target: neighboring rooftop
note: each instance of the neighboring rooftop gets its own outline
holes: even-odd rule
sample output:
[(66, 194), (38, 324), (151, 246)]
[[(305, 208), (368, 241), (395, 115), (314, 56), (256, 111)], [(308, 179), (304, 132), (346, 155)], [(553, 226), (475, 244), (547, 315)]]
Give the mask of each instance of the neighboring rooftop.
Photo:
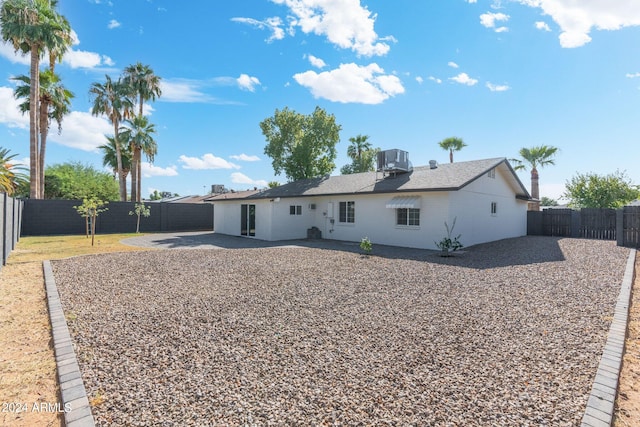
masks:
[[(349, 194), (382, 193), (421, 191), (454, 191), (462, 188), (489, 171), (494, 168), (501, 170), (518, 198), (528, 200), (530, 197), (528, 192), (517, 176), (506, 158), (494, 158), (481, 160), (440, 164), (434, 169), (429, 166), (415, 167), (413, 171), (383, 178), (382, 172), (369, 172), (354, 174), (307, 179), (296, 181), (276, 187), (244, 196), (251, 199)], [(209, 198), (207, 201), (217, 201), (225, 198)]]
[(231, 199), (243, 199), (261, 192), (258, 190), (247, 190), (245, 191), (234, 191), (226, 192), (221, 194), (211, 195), (206, 196), (204, 201), (209, 202)]

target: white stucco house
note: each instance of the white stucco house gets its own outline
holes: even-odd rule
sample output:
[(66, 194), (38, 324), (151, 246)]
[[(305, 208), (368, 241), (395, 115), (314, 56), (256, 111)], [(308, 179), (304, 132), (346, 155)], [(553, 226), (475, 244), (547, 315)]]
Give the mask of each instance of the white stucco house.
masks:
[(527, 223), (527, 201), (531, 198), (506, 158), (490, 159), (417, 167), (405, 173), (387, 174), (372, 172), (302, 180), (242, 196), (238, 194), (217, 196), (209, 199), (214, 205), (214, 229), (216, 233), (273, 241), (307, 238), (307, 231), (313, 227), (320, 230), (322, 238), (358, 242), (364, 237), (368, 237), (372, 243), (426, 249), (436, 249), (435, 242), (446, 236), (445, 221), (450, 225), (456, 217), (455, 235), (461, 234), (460, 240), (465, 246), (526, 235)]

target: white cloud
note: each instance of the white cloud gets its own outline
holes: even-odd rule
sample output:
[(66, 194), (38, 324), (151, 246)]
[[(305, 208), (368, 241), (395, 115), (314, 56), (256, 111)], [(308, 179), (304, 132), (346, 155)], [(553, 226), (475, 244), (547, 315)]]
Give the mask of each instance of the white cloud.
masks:
[(13, 88), (7, 87), (0, 87), (0, 123), (5, 124), (11, 128), (29, 129), (29, 118), (28, 114), (22, 114), (19, 109), (20, 102), (13, 97)]
[(535, 22), (535, 28), (539, 30), (550, 32), (552, 30), (546, 22), (538, 21), (539, 22)]
[(12, 44), (6, 43), (0, 41), (0, 56), (3, 57), (13, 63), (24, 65), (30, 65), (30, 54), (25, 55), (16, 52)]
[(106, 143), (105, 134), (113, 134), (113, 126), (108, 120), (102, 117), (96, 117), (87, 112), (82, 112), (74, 111), (65, 117), (62, 123), (62, 131), (59, 136), (54, 127), (49, 134), (50, 140), (62, 145), (86, 151), (96, 151), (97, 147)]
[(254, 180), (243, 174), (238, 172), (231, 173), (231, 182), (238, 184), (245, 184), (252, 185), (258, 187), (267, 187), (268, 185), (267, 181), (263, 180)]
[(311, 65), (317, 68), (321, 69), (325, 67), (327, 65), (326, 64), (323, 60), (312, 55), (308, 55), (308, 59)]
[(114, 63), (110, 57), (93, 52), (91, 52), (71, 49), (65, 53), (63, 57), (63, 63), (65, 63), (72, 68), (95, 68), (103, 65), (112, 66)]
[(228, 156), (234, 160), (250, 162), (260, 161), (259, 157), (255, 155), (247, 155), (243, 153), (239, 155), (234, 155)]
[(424, 80), (421, 76), (416, 76), (418, 77), (415, 77), (416, 83), (417, 81), (420, 85), (421, 84), (425, 81)]
[(121, 26), (121, 23), (114, 19), (111, 19), (107, 26), (108, 29), (112, 29), (117, 28)]
[(169, 166), (165, 168), (159, 167), (147, 162), (142, 161), (141, 166), (143, 177), (149, 178), (155, 176), (178, 176), (177, 166)]
[(255, 92), (255, 87), (260, 85), (260, 81), (257, 77), (253, 77), (246, 74), (241, 74), (236, 80), (237, 83), (241, 90), (246, 90), (251, 92)]
[(179, 160), (183, 165), (183, 169), (205, 170), (206, 169), (239, 169), (239, 166), (227, 161), (223, 158), (217, 157), (210, 153), (207, 153), (200, 158), (194, 157), (190, 157), (183, 155), (179, 156)]
[(169, 102), (198, 102), (202, 103), (211, 102), (212, 98), (201, 90), (203, 83), (195, 80), (179, 79), (174, 79), (170, 80), (166, 79), (162, 79), (160, 85), (162, 92), (162, 101)]
[(478, 83), (478, 80), (472, 78), (465, 73), (461, 73), (456, 76), (448, 79), (461, 84), (469, 86), (473, 86)]
[(487, 13), (480, 15), (480, 20), (481, 24), (487, 28), (493, 29), (497, 32), (503, 32), (508, 31), (508, 28), (503, 26), (496, 28), (496, 22), (505, 22), (509, 20), (510, 16), (502, 13), (497, 13), (487, 12)]
[(637, 73), (627, 73), (626, 76), (628, 78), (640, 78), (640, 72), (635, 72)]
[(399, 78), (393, 75), (385, 75), (383, 69), (374, 63), (367, 66), (361, 66), (353, 63), (349, 64), (341, 64), (338, 69), (319, 73), (312, 71), (296, 74), (293, 77), (299, 84), (310, 89), (314, 97), (327, 99), (331, 101), (345, 103), (379, 104), (393, 96), (404, 93), (405, 90)]
[(473, 4), (477, 3), (477, 0), (466, 0), (468, 3)]
[(282, 40), (285, 36), (285, 32), (282, 27), (282, 20), (278, 17), (267, 18), (266, 20), (262, 21), (250, 18), (236, 17), (231, 19), (231, 21), (246, 24), (255, 27), (259, 29), (267, 29), (271, 31), (271, 35), (266, 41), (270, 43), (275, 40)]
[(457, 68), (455, 69), (459, 68), (459, 65), (456, 63), (452, 61), (449, 61), (447, 65), (452, 68)]
[(562, 31), (559, 37), (561, 46), (565, 48), (579, 47), (592, 41), (589, 34), (593, 28), (600, 30), (618, 30), (624, 27), (640, 26), (640, 2), (633, 0), (624, 1), (620, 0), (613, 1), (589, 0), (576, 1), (572, 0), (516, 0), (520, 3), (528, 6), (542, 9), (543, 13), (550, 16), (560, 27)]
[(429, 76), (428, 78), (429, 80), (434, 82), (438, 84), (441, 84), (442, 82), (442, 80), (433, 76)]
[(396, 40), (391, 37), (379, 38), (374, 29), (374, 25), (377, 15), (373, 14), (365, 7), (360, 4), (360, 0), (271, 0), (277, 4), (282, 4), (288, 7), (290, 11), (294, 16), (289, 18), (291, 28), (299, 27), (306, 34), (313, 33), (320, 36), (326, 36), (331, 43), (343, 49), (351, 49), (359, 55), (369, 56), (378, 55), (385, 55), (390, 49), (389, 44), (380, 41)]
[(495, 92), (501, 92), (510, 90), (510, 87), (507, 85), (498, 85), (488, 82), (487, 81), (486, 86), (490, 91)]

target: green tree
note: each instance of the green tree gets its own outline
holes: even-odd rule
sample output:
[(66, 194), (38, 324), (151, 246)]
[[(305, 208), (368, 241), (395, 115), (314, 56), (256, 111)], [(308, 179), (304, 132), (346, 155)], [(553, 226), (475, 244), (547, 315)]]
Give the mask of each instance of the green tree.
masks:
[(548, 165), (554, 165), (555, 161), (554, 157), (558, 151), (557, 147), (543, 145), (530, 148), (521, 148), (519, 152), (521, 159), (511, 159), (515, 164), (514, 170), (526, 170), (528, 165), (531, 170), (531, 196), (534, 200), (534, 205), (533, 210), (539, 210), (539, 176), (538, 169)]
[(632, 184), (625, 172), (616, 171), (615, 173), (604, 176), (592, 173), (582, 174), (579, 173), (566, 182), (564, 197), (568, 199), (570, 207), (581, 208), (619, 208), (640, 197), (639, 187)]
[(152, 214), (151, 213), (150, 207), (147, 206), (142, 203), (137, 203), (136, 202), (134, 211), (130, 211), (128, 215), (136, 215), (137, 217), (136, 233), (139, 233), (139, 229), (140, 221), (141, 216), (148, 217)]
[(275, 188), (280, 186), (281, 184), (279, 182), (275, 181), (272, 181), (268, 182), (268, 188)]
[(94, 197), (103, 200), (118, 200), (118, 186), (109, 173), (97, 170), (92, 166), (83, 164), (79, 162), (68, 162), (66, 163), (52, 165), (46, 168), (45, 178), (46, 182), (46, 190), (45, 197), (51, 199), (65, 199), (80, 200)]
[(47, 49), (51, 54), (49, 59), (52, 63), (61, 58), (63, 54), (71, 44), (71, 30), (68, 20), (56, 12), (57, 0), (4, 0), (0, 6), (0, 26), (3, 41), (11, 43), (16, 51), (30, 54), (30, 91), (29, 95), (30, 151), (30, 197), (38, 199), (43, 197), (44, 192), (41, 187), (40, 170), (39, 133), (40, 121), (38, 117), (40, 113), (39, 100), (40, 90), (39, 73), (40, 58)]
[[(98, 147), (103, 153), (103, 166), (109, 167), (113, 172), (113, 178), (117, 178), (117, 152), (115, 140), (112, 136), (105, 136), (108, 142)], [(123, 171), (125, 178), (125, 180), (131, 169), (132, 155), (129, 144), (121, 147), (121, 156)]]
[(359, 136), (349, 138), (350, 144), (347, 150), (347, 155), (352, 159), (352, 163), (344, 166), (340, 169), (342, 174), (349, 174), (373, 171), (375, 170), (375, 164), (376, 156), (380, 149), (378, 148), (372, 148), (372, 146), (368, 141), (369, 136), (363, 135), (357, 135)]
[(18, 154), (11, 154), (9, 149), (0, 147), (0, 192), (4, 192), (11, 196), (14, 195), (22, 184), (27, 182), (27, 176), (23, 173), (26, 169), (12, 161)]
[(283, 171), (289, 181), (318, 177), (331, 173), (335, 169), (336, 145), (339, 141), (340, 125), (336, 124), (335, 117), (319, 107), (316, 107), (313, 113), (306, 116), (286, 108), (282, 110), (276, 109), (274, 116), (263, 120), (260, 124), (262, 132), (268, 143), (263, 152), (271, 158), (275, 174), (280, 175)]
[(450, 163), (453, 163), (453, 155), (454, 151), (459, 151), (467, 145), (462, 138), (454, 137), (448, 137), (438, 143), (441, 148), (449, 151)]
[[(65, 115), (70, 113), (71, 100), (74, 96), (72, 92), (66, 89), (62, 84), (59, 77), (50, 70), (40, 71), (40, 91), (39, 102), (40, 106), (39, 117), (39, 129), (40, 137), (38, 153), (38, 163), (39, 191), (44, 192), (44, 171), (47, 139), (50, 125), (53, 120), (58, 124), (58, 132), (60, 133), (62, 129), (62, 121)], [(15, 98), (24, 100), (19, 107), (23, 114), (29, 112), (30, 106), (29, 97), (31, 89), (30, 86), (30, 76), (22, 75), (12, 79), (22, 83), (17, 86), (14, 91)]]
[(93, 104), (91, 113), (96, 116), (105, 115), (110, 120), (114, 128), (114, 137), (116, 152), (117, 171), (119, 180), (119, 192), (121, 201), (127, 201), (126, 180), (123, 170), (122, 155), (122, 144), (119, 137), (120, 124), (125, 120), (131, 117), (133, 107), (133, 103), (130, 97), (130, 88), (120, 79), (113, 81), (107, 74), (105, 83), (93, 83), (89, 91)]
[[(144, 116), (143, 107), (145, 101), (154, 100), (162, 95), (160, 84), (161, 80), (148, 65), (144, 65), (139, 62), (134, 65), (130, 65), (124, 69), (123, 81), (138, 98), (138, 105), (139, 109), (138, 116)], [(133, 153), (132, 186), (131, 196), (133, 201), (139, 202), (141, 198), (141, 151), (145, 150), (140, 146), (134, 146)]]
[(558, 206), (559, 204), (557, 200), (547, 197), (543, 196), (541, 199), (541, 205), (544, 206)]
[(133, 155), (131, 165), (131, 200), (135, 202), (139, 202), (141, 198), (140, 190), (141, 174), (141, 153), (144, 152), (151, 163), (157, 152), (157, 145), (153, 137), (156, 132), (154, 124), (150, 123), (146, 116), (138, 115), (131, 120), (127, 120), (126, 124), (121, 136), (122, 136), (123, 147), (128, 146)]
[(89, 198), (84, 198), (81, 206), (74, 206), (79, 215), (85, 218), (87, 233), (87, 238), (90, 232), (91, 235), (91, 245), (94, 246), (96, 220), (99, 214), (109, 209), (103, 207), (109, 202), (105, 202), (95, 197), (91, 197)]

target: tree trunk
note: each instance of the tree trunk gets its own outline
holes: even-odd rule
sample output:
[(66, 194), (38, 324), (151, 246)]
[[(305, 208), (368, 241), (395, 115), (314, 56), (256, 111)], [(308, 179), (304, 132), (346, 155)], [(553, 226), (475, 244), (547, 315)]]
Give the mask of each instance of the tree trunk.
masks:
[(450, 163), (453, 163), (453, 149), (450, 149), (449, 158), (450, 156)]
[(134, 145), (132, 154), (131, 175), (131, 201), (137, 202), (137, 190), (138, 186), (137, 182), (139, 178), (138, 176), (137, 159), (137, 149)]
[(138, 170), (137, 181), (137, 202), (141, 202), (142, 197), (141, 194), (141, 177), (142, 179), (141, 170), (141, 151), (139, 151), (138, 154), (138, 162), (137, 166)]
[(538, 172), (536, 168), (532, 168), (531, 173), (531, 196), (533, 200), (531, 204), (531, 210), (538, 211), (540, 206), (539, 187), (539, 177)]
[(44, 199), (45, 197), (44, 171), (45, 165), (45, 158), (46, 146), (48, 131), (48, 112), (49, 106), (47, 101), (41, 101), (40, 110), (40, 138), (39, 161), (38, 167), (39, 179), (39, 188), (40, 198)]
[(30, 107), (29, 111), (30, 129), (30, 198), (35, 199), (41, 198), (39, 187), (39, 146), (38, 142), (39, 132), (38, 133), (39, 125), (38, 121), (39, 105), (39, 48), (35, 43), (30, 46), (31, 51), (30, 88), (29, 103)]
[(119, 182), (120, 200), (127, 202), (126, 177), (123, 171), (122, 158), (122, 154), (119, 139), (119, 132), (118, 134), (119, 123), (118, 119), (114, 117), (113, 119), (114, 129), (114, 136), (116, 152), (116, 157), (118, 173)]

